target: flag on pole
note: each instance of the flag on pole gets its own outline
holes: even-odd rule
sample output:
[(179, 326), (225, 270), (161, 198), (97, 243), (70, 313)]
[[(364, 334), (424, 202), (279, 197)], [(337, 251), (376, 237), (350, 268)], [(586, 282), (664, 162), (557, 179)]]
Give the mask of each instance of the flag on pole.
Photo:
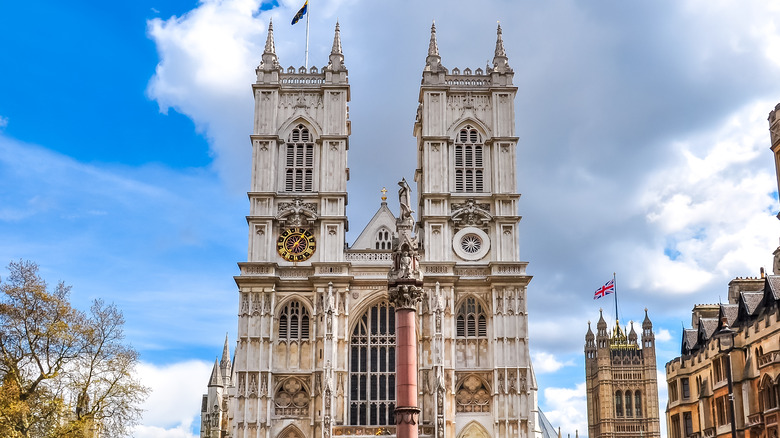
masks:
[(615, 283), (614, 279), (609, 280), (606, 284), (595, 291), (594, 296), (594, 300), (602, 297), (609, 294), (613, 293), (615, 290)]
[(301, 20), (307, 12), (308, 6), (308, 0), (306, 0), (304, 4), (301, 8), (296, 14), (292, 20), (291, 25), (297, 24), (296, 23), (300, 20)]

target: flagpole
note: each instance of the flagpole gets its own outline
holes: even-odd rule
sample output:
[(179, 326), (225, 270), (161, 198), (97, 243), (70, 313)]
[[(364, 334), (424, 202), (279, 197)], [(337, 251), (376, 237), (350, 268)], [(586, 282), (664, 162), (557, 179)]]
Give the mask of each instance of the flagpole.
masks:
[(308, 62), (309, 40), (309, 18), (311, 14), (310, 7), (310, 5), (307, 6), (306, 17), (306, 37), (305, 58), (305, 67), (307, 71), (308, 69)]
[(614, 296), (615, 300), (616, 316), (616, 321), (619, 321), (618, 311), (617, 294), (616, 274), (616, 273), (613, 272), (613, 277), (614, 291), (615, 289)]

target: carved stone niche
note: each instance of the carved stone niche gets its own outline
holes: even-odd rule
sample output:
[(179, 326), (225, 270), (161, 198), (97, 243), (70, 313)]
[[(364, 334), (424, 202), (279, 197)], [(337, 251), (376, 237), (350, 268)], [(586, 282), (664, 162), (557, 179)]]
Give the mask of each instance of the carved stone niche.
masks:
[(277, 387), (274, 397), (275, 416), (305, 416), (309, 414), (309, 407), (310, 399), (308, 389), (303, 379), (295, 376), (283, 377), (278, 378), (280, 383)]
[(317, 204), (313, 203), (304, 202), (302, 198), (296, 198), (291, 202), (280, 202), (278, 205), (278, 211), (276, 218), (281, 227), (288, 227), (313, 226), (318, 217), (317, 210)]
[(453, 203), (451, 206), (451, 219), (456, 229), (470, 226), (479, 228), (486, 227), (489, 222), (493, 220), (490, 210), (490, 205), (486, 203), (478, 203), (472, 197), (463, 203)]

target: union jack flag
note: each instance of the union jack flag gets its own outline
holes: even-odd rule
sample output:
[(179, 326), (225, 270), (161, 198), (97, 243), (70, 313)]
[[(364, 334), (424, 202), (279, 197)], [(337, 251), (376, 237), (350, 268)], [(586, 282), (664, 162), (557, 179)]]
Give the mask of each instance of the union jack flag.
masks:
[(600, 298), (604, 296), (612, 293), (615, 291), (615, 287), (614, 278), (609, 280), (606, 284), (595, 291), (594, 296), (594, 300)]

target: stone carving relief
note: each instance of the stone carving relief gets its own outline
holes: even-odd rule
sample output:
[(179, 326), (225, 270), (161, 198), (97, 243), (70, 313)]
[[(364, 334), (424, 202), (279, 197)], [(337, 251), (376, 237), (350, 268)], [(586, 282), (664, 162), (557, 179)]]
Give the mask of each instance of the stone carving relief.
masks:
[(278, 205), (278, 212), (276, 218), (279, 222), (281, 227), (292, 226), (290, 227), (312, 226), (318, 217), (317, 210), (317, 205), (314, 203), (304, 202), (302, 198), (296, 198), (291, 202), (280, 202)]
[(490, 213), (490, 205), (485, 203), (478, 203), (473, 199), (469, 199), (464, 203), (454, 203), (451, 207), (451, 219), (457, 229), (468, 226), (483, 227), (487, 225), (493, 218)]
[(300, 416), (308, 414), (309, 400), (309, 396), (302, 381), (298, 378), (294, 377), (290, 377), (283, 380), (274, 396), (275, 415), (289, 415)]

